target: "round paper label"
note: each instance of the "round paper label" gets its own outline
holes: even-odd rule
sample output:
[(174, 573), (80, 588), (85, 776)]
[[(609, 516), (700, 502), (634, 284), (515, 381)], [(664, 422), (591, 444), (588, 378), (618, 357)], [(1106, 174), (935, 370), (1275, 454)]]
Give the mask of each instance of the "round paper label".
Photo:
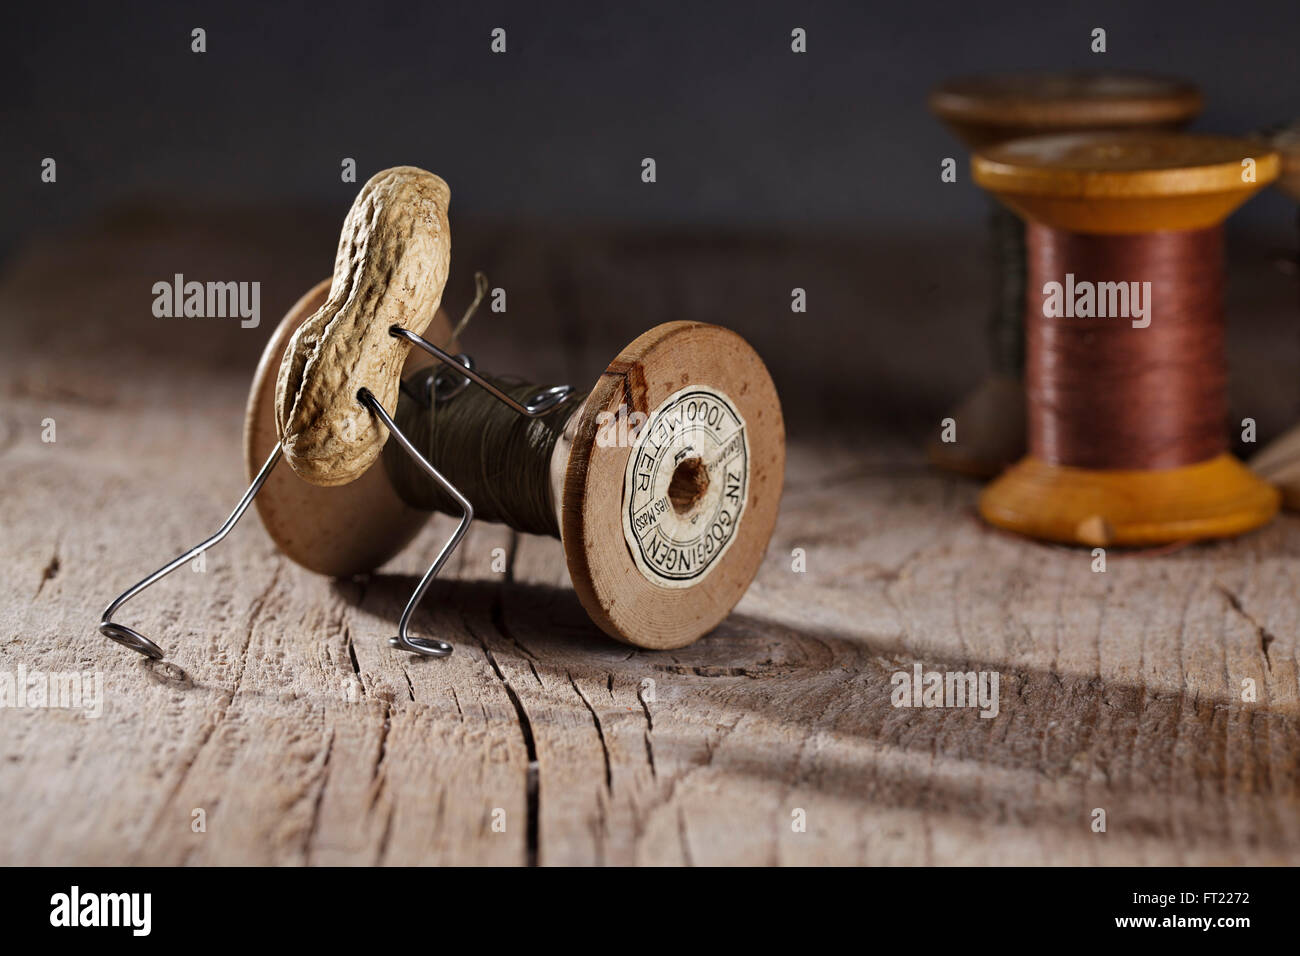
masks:
[(689, 588), (704, 579), (731, 545), (742, 518), (749, 476), (748, 445), (744, 420), (724, 393), (704, 386), (689, 386), (671, 395), (655, 409), (638, 432), (626, 469), (623, 503), (623, 527), (628, 548), (641, 574), (652, 583), (667, 588)]

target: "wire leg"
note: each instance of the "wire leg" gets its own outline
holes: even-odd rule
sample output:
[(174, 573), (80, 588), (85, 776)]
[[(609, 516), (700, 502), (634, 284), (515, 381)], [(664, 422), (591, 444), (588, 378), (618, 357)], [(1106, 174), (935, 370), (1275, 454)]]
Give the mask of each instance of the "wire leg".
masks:
[(400, 618), (398, 635), (389, 639), (390, 646), (425, 656), (444, 657), (452, 653), (453, 645), (439, 639), (412, 637), (408, 632), (410, 620), (429, 586), (447, 559), (460, 543), (473, 519), (473, 508), (468, 499), (425, 458), (399, 429), (391, 417), (368, 389), (362, 388), (357, 395), (359, 401), (381, 420), (408, 455), (459, 504), (463, 512), (456, 530), (444, 545), (410, 597)]
[(215, 534), (134, 585), (114, 600), (104, 611), (99, 627), (102, 634), (152, 659), (163, 659), (164, 653), (158, 645), (131, 627), (111, 621), (112, 616), (126, 601), (221, 541), (236, 525), (280, 459), (283, 447), (277, 442), (271, 454), (234, 510)]

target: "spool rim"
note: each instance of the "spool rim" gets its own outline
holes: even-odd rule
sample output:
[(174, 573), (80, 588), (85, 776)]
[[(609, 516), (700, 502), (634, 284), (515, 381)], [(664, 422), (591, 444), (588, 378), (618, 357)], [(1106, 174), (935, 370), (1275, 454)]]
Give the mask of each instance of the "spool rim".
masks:
[(1292, 199), (1300, 201), (1300, 119), (1276, 132), (1271, 138), (1271, 145), (1281, 153), (1281, 172), (1276, 183), (1277, 188)]
[(1204, 101), (1198, 87), (1184, 80), (1152, 74), (1117, 71), (1075, 72), (1049, 72), (1045, 71), (980, 74), (955, 77), (937, 86), (928, 99), (930, 110), (944, 121), (960, 124), (1051, 129), (1173, 125), (1186, 122), (1200, 112)]
[(1231, 454), (1224, 453), (1204, 462), (1161, 470), (1093, 470), (1054, 464), (1028, 455), (982, 491), (979, 501), (980, 516), (994, 526), (1036, 539), (1097, 547), (1140, 547), (1211, 538), (1233, 537), (1266, 525), (1278, 512), (1280, 494)]
[[(971, 157), (973, 179), (1022, 217), (1076, 233), (1126, 234), (1211, 228), (1220, 224), (1245, 201), (1278, 177), (1280, 161), (1277, 151), (1249, 139), (1156, 132), (1076, 133), (1018, 139), (985, 149)], [(1244, 180), (1246, 158), (1254, 160), (1253, 181)]]
[[(775, 524), (784, 477), (784, 425), (775, 386), (760, 357), (741, 336), (719, 326), (678, 320), (649, 329), (621, 351), (598, 380), (580, 410), (565, 472), (560, 510), (561, 536), (572, 585), (589, 616), (603, 631), (622, 642), (649, 649), (669, 649), (687, 645), (717, 626), (732, 611), (758, 572)], [(670, 396), (690, 386), (715, 388), (724, 394), (744, 419), (749, 468), (744, 506), (731, 543), (697, 584), (673, 588), (653, 584), (638, 568), (625, 538), (622, 520), (625, 475), (632, 452), (630, 445), (601, 445), (597, 440), (601, 412), (617, 413), (620, 404), (631, 412), (652, 413)]]
[[(977, 184), (999, 194), (1052, 196), (1057, 198), (1126, 199), (1238, 192), (1248, 195), (1277, 178), (1281, 160), (1276, 150), (1250, 139), (1179, 133), (1127, 132), (1119, 133), (1071, 133), (1022, 138), (988, 148), (972, 156), (972, 171)], [(1242, 159), (1251, 158), (1256, 162), (1256, 181), (1242, 181)]]

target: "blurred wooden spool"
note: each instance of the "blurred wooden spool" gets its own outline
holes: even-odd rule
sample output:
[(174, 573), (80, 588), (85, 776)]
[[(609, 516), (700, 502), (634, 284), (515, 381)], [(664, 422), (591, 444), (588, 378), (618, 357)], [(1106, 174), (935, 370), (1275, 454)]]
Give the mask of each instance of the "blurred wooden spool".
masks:
[[(1096, 131), (1177, 129), (1193, 119), (1202, 109), (1202, 95), (1194, 85), (1178, 80), (1129, 73), (1008, 73), (966, 77), (947, 81), (930, 93), (929, 107), (972, 152), (1035, 134)], [(1019, 320), (1009, 326), (1001, 318), (1001, 303), (989, 326), (994, 371), (964, 399), (950, 416), (957, 424), (957, 442), (932, 441), (928, 449), (932, 463), (955, 472), (983, 478), (993, 477), (1024, 455), (1026, 409), (1021, 381), (1023, 341)], [(994, 221), (996, 243), (1009, 245), (1007, 255), (1023, 256), (1023, 227), (1014, 219), (1009, 222)], [(999, 276), (999, 295), (1023, 296), (1020, 281)], [(1007, 268), (1022, 268), (1022, 263), (1006, 263)]]
[[(1278, 176), (1280, 156), (1250, 141), (1169, 133), (1064, 135), (1014, 141), (978, 152), (972, 166), (976, 182), (1025, 219), (1073, 233), (1114, 236), (1217, 227), (1243, 202)], [(1140, 546), (1239, 534), (1264, 524), (1277, 512), (1278, 494), (1226, 451), (1206, 461), (1156, 470), (1108, 470), (1074, 467), (1027, 456), (984, 490), (979, 505), (982, 516), (996, 526), (1037, 538), (1074, 544)], [(1243, 158), (1255, 159), (1255, 181), (1243, 181)]]
[[(1283, 506), (1289, 510), (1300, 511), (1300, 425), (1296, 425), (1251, 459), (1250, 463), (1257, 473), (1277, 487), (1281, 493)], [(1270, 144), (1280, 152), (1282, 159), (1281, 173), (1275, 185), (1283, 193), (1300, 203), (1300, 120), (1269, 137)]]

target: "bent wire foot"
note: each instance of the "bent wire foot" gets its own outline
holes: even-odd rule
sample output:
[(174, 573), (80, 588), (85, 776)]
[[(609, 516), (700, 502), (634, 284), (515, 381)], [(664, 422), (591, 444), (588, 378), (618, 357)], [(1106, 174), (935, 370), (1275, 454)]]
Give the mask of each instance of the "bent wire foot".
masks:
[[(358, 391), (358, 400), (382, 421), (408, 455), (460, 505), (463, 511), (459, 524), (417, 586), (401, 615), (398, 635), (388, 641), (394, 647), (424, 656), (445, 657), (452, 653), (452, 645), (439, 639), (412, 637), (409, 633), (410, 619), (432, 581), (463, 538), (473, 518), (473, 506), (412, 444), (368, 389)], [(242, 517), (282, 456), (282, 445), (277, 443), (263, 466), (231, 514), (213, 535), (171, 561), (118, 596), (104, 611), (98, 628), (106, 637), (152, 659), (162, 659), (165, 655), (159, 645), (129, 626), (113, 621), (112, 617), (125, 602), (224, 539)], [(416, 344), (453, 367), (524, 416), (538, 417), (555, 407), (570, 391), (567, 385), (541, 391), (528, 405), (520, 405), (460, 361), (407, 330), (394, 327), (392, 333)]]
[(399, 429), (392, 418), (368, 389), (362, 388), (358, 393), (358, 400), (382, 421), (391, 435), (414, 461), (450, 495), (462, 509), (462, 515), (456, 530), (444, 545), (410, 597), (400, 617), (398, 635), (389, 639), (389, 644), (396, 648), (425, 656), (446, 657), (452, 653), (454, 646), (442, 640), (409, 636), (410, 619), (429, 586), (447, 559), (460, 543), (473, 519), (473, 507), (467, 498), (424, 457)]
[[(358, 394), (358, 400), (381, 420), (408, 455), (445, 490), (452, 496), (462, 509), (461, 521), (453, 535), (446, 543), (408, 601), (400, 619), (398, 637), (390, 638), (389, 645), (418, 654), (441, 657), (451, 654), (452, 646), (445, 641), (410, 637), (408, 631), (410, 618), (431, 582), (465, 534), (473, 518), (473, 506), (411, 443), (368, 389), (362, 388)], [(422, 349), (463, 377), (462, 383), (442, 398), (449, 399), (471, 381), (519, 414), (529, 418), (538, 418), (550, 412), (572, 392), (571, 386), (562, 385), (539, 389), (524, 405), (518, 402), (476, 371), (469, 356), (450, 354), (417, 334), (398, 325), (392, 325), (388, 332)], [(479, 288), (478, 296), (461, 323), (462, 328), (486, 292), (486, 278), (479, 274), (476, 278)], [(431, 401), (438, 396), (435, 388)]]
[(272, 452), (239, 503), (215, 534), (134, 585), (114, 600), (105, 610), (99, 626), (101, 634), (154, 660), (163, 659), (164, 653), (157, 644), (131, 627), (111, 621), (112, 616), (126, 601), (222, 540), (238, 522), (280, 459), (283, 447), (278, 441)]

